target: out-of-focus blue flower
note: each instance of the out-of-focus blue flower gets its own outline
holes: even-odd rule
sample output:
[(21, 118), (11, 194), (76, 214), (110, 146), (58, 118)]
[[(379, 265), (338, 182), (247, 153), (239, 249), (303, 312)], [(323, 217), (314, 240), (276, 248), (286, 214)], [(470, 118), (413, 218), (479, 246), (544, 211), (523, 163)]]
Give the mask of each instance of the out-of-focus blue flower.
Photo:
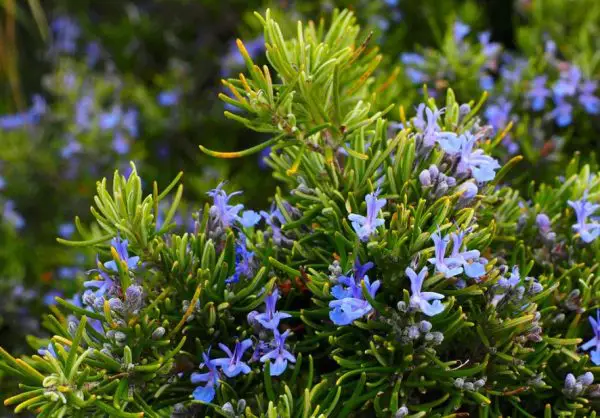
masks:
[(484, 115), (488, 122), (494, 129), (498, 131), (503, 129), (507, 126), (510, 121), (511, 116), (510, 114), (512, 107), (512, 103), (511, 103), (503, 97), (499, 97), (494, 103), (489, 105), (485, 110)]
[[(128, 240), (122, 240), (117, 236), (111, 240), (111, 246), (115, 249), (120, 261), (125, 261), (128, 269), (132, 270), (136, 268), (140, 258), (137, 256), (129, 257), (127, 249), (128, 245)], [(104, 267), (110, 270), (117, 272), (118, 270), (115, 260), (112, 260), (104, 263)]]
[(177, 105), (179, 101), (181, 94), (180, 90), (176, 89), (171, 90), (163, 91), (159, 94), (157, 99), (160, 106), (167, 107), (171, 107)]
[(246, 363), (241, 360), (245, 352), (252, 346), (252, 342), (249, 338), (240, 342), (236, 342), (233, 353), (228, 347), (221, 343), (219, 343), (219, 347), (226, 353), (227, 357), (213, 360), (214, 364), (220, 367), (225, 375), (230, 378), (233, 378), (241, 373), (246, 374), (250, 373), (251, 369)]
[(403, 53), (400, 58), (401, 62), (405, 65), (405, 73), (411, 81), (415, 84), (423, 83), (427, 78), (425, 72), (421, 69), (426, 63), (425, 59), (422, 55), (415, 53)]
[(405, 272), (411, 283), (411, 289), (410, 304), (411, 308), (419, 311), (428, 316), (434, 316), (442, 312), (445, 308), (441, 301), (444, 297), (444, 295), (434, 292), (422, 292), (422, 287), (425, 279), (428, 273), (427, 267), (425, 267), (417, 274), (412, 268), (408, 267)]
[(31, 108), (27, 111), (11, 115), (6, 115), (0, 116), (0, 129), (8, 131), (21, 128), (25, 126), (35, 124), (39, 121), (40, 117), (44, 115), (47, 109), (45, 100), (40, 95), (35, 95), (33, 98), (33, 102)]
[(572, 123), (572, 115), (573, 107), (571, 103), (570, 103), (561, 96), (556, 96), (554, 97), (556, 107), (548, 114), (548, 118), (555, 120), (556, 124), (560, 127), (566, 127)]
[(456, 42), (459, 43), (470, 33), (470, 26), (459, 20), (458, 20), (454, 23), (453, 30), (453, 35)]
[(580, 236), (584, 242), (589, 243), (595, 240), (600, 234), (600, 223), (596, 222), (588, 223), (588, 217), (596, 212), (600, 208), (600, 204), (593, 204), (587, 201), (587, 190), (581, 200), (573, 201), (569, 200), (568, 204), (574, 209), (577, 221), (572, 227)]
[(93, 41), (88, 43), (86, 47), (86, 61), (88, 66), (91, 67), (95, 66), (98, 61), (99, 61), (102, 51), (100, 44), (97, 42)]
[(66, 145), (62, 147), (61, 152), (61, 157), (67, 159), (69, 159), (74, 155), (81, 152), (83, 148), (82, 146), (73, 136), (69, 136)]
[[(329, 314), (330, 319), (337, 325), (349, 325), (354, 321), (370, 313), (373, 309), (370, 303), (364, 298), (361, 283), (356, 281), (353, 277), (341, 276), (337, 279), (341, 284), (335, 285), (331, 292), (337, 300), (330, 301), (329, 306), (332, 309)], [(382, 282), (378, 280), (371, 284), (368, 276), (364, 276), (363, 281), (370, 296), (374, 298)]]
[(47, 306), (56, 305), (57, 301), (56, 303), (55, 297), (61, 297), (63, 296), (62, 292), (61, 292), (57, 290), (52, 290), (44, 295), (43, 299), (43, 303)]
[(236, 264), (234, 274), (230, 278), (226, 279), (226, 283), (239, 283), (240, 277), (251, 278), (254, 274), (254, 252), (248, 251), (246, 244), (246, 236), (241, 233), (235, 248), (236, 258)]
[(493, 58), (499, 53), (501, 49), (501, 45), (495, 42), (491, 42), (491, 32), (487, 31), (478, 34), (478, 39), (482, 47), (482, 50), (484, 54), (488, 59)]
[(579, 85), (579, 89), (580, 93), (579, 100), (580, 103), (584, 108), (587, 113), (594, 115), (600, 114), (600, 99), (594, 95), (598, 83), (595, 81), (588, 80)]
[(482, 72), (480, 76), (479, 82), (481, 89), (485, 90), (486, 91), (490, 91), (494, 89), (495, 83), (494, 79), (491, 75), (484, 72)]
[(259, 359), (263, 363), (270, 359), (270, 376), (279, 376), (285, 371), (289, 362), (295, 363), (296, 359), (294, 355), (288, 351), (285, 342), (286, 339), (289, 335), (291, 331), (287, 330), (282, 334), (275, 328), (274, 333), (273, 349), (265, 354)]
[[(428, 259), (428, 262), (434, 265), (436, 272), (443, 273), (445, 278), (450, 278), (462, 273), (463, 271), (461, 260), (454, 258), (448, 258), (445, 256), (448, 243), (449, 240), (447, 236), (442, 237), (439, 231), (437, 233), (433, 233), (431, 237), (434, 242), (434, 247), (435, 257)], [(424, 268), (425, 272), (421, 271), (418, 275), (427, 274), (427, 269)]]
[(560, 76), (554, 85), (553, 90), (556, 97), (562, 98), (575, 95), (582, 76), (579, 68), (575, 65), (570, 65), (568, 70), (561, 72)]
[(240, 219), (238, 213), (244, 208), (243, 204), (238, 204), (233, 206), (228, 203), (233, 196), (239, 195), (243, 192), (238, 191), (228, 194), (222, 189), (225, 183), (223, 181), (214, 189), (208, 192), (207, 195), (213, 198), (213, 204), (210, 209), (210, 215), (224, 228), (230, 228), (234, 223)]
[[(233, 70), (244, 65), (244, 61), (242, 56), (238, 49), (236, 42), (232, 42), (227, 53), (221, 61), (221, 75), (224, 77), (228, 76), (231, 72)], [(254, 57), (264, 49), (265, 45), (264, 35), (261, 35), (256, 38), (247, 42), (243, 43), (250, 57)]]
[(546, 88), (547, 78), (546, 74), (533, 78), (530, 90), (527, 92), (527, 96), (531, 102), (531, 106), (532, 110), (536, 111), (540, 111), (544, 109), (546, 100), (551, 94), (550, 90)]
[(24, 227), (26, 222), (24, 218), (16, 211), (14, 202), (12, 200), (8, 200), (4, 202), (3, 214), (3, 218), (16, 229), (20, 229)]
[(361, 241), (367, 241), (371, 235), (375, 233), (377, 227), (384, 225), (384, 219), (378, 217), (380, 211), (386, 204), (386, 199), (378, 199), (379, 190), (378, 190), (365, 196), (365, 200), (367, 207), (367, 216), (360, 215), (351, 213), (348, 218), (352, 223), (353, 228)]
[(596, 365), (600, 365), (600, 310), (597, 310), (595, 320), (592, 315), (588, 318), (591, 326), (594, 333), (594, 337), (586, 342), (587, 343), (582, 344), (580, 348), (585, 351), (589, 350), (593, 348), (590, 354), (590, 358), (592, 362)]
[(75, 111), (75, 122), (78, 127), (82, 130), (89, 130), (92, 126), (92, 118), (94, 106), (94, 99), (90, 94), (86, 94), (77, 101)]
[(54, 19), (51, 24), (51, 28), (53, 32), (53, 48), (56, 53), (61, 53), (72, 54), (76, 52), (77, 46), (77, 41), (81, 33), (81, 31), (77, 23), (69, 17), (65, 16), (61, 16)]
[(60, 225), (59, 226), (59, 235), (64, 238), (68, 238), (70, 237), (74, 234), (75, 230), (75, 225), (71, 223), (64, 223)]
[(265, 312), (259, 314), (255, 316), (255, 320), (259, 322), (264, 328), (272, 330), (276, 330), (278, 328), (280, 320), (283, 319), (290, 318), (292, 315), (282, 312), (276, 311), (276, 304), (278, 299), (279, 293), (277, 288), (275, 288), (272, 293), (265, 298)]
[(194, 384), (205, 383), (205, 385), (196, 387), (192, 395), (195, 400), (208, 403), (212, 401), (216, 393), (216, 388), (218, 388), (220, 384), (219, 379), (219, 374), (217, 369), (217, 365), (214, 361), (210, 359), (210, 347), (209, 350), (202, 354), (203, 358), (203, 362), (200, 366), (201, 369), (205, 367), (209, 370), (205, 373), (192, 373), (191, 378), (191, 383)]

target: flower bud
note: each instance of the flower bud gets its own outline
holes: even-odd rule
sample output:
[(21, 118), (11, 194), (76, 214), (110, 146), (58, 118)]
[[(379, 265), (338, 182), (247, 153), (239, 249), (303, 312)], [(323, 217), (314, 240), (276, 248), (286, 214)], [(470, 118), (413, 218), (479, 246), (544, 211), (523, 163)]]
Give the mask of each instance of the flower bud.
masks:
[(427, 321), (424, 320), (419, 323), (419, 330), (424, 333), (428, 333), (432, 328), (432, 324), (428, 321)]
[(457, 388), (461, 389), (463, 388), (465, 383), (463, 378), (456, 378), (454, 381), (454, 386)]
[(162, 338), (165, 334), (165, 332), (166, 332), (164, 327), (157, 327), (153, 332), (151, 336), (153, 340), (158, 340)]
[(127, 288), (126, 295), (126, 303), (127, 310), (131, 313), (137, 314), (144, 304), (143, 297), (143, 287), (136, 285), (132, 285)]
[(577, 379), (577, 381), (586, 386), (588, 386), (592, 384), (594, 380), (594, 378), (593, 373), (589, 372), (584, 373), (586, 374), (580, 375)]
[(430, 172), (427, 170), (423, 170), (419, 175), (419, 180), (422, 186), (425, 187), (430, 187), (432, 182)]
[(568, 373), (565, 379), (564, 386), (566, 390), (572, 390), (574, 387), (576, 383), (576, 381), (575, 377), (572, 373)]
[(434, 164), (432, 164), (429, 168), (428, 170), (432, 179), (435, 180), (439, 175), (439, 168)]
[(125, 314), (125, 306), (121, 300), (122, 299), (116, 298), (111, 298), (108, 303), (111, 310), (121, 315)]
[(402, 418), (406, 417), (409, 413), (409, 411), (407, 407), (403, 405), (404, 406), (400, 407), (396, 412), (395, 411), (394, 418)]

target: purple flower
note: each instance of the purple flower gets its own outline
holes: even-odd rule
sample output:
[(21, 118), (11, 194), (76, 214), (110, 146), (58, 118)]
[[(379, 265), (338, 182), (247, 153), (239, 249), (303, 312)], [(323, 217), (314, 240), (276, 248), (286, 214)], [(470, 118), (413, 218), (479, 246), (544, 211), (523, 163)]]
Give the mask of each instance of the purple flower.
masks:
[(206, 367), (209, 371), (206, 373), (192, 373), (191, 378), (191, 383), (195, 384), (204, 383), (206, 385), (196, 387), (192, 394), (195, 400), (207, 403), (211, 402), (214, 398), (216, 391), (220, 384), (219, 379), (219, 374), (217, 368), (217, 364), (209, 358), (210, 354), (210, 347), (207, 352), (202, 354), (204, 362), (200, 366), (200, 368)]
[(556, 123), (559, 127), (566, 127), (572, 123), (572, 115), (573, 107), (570, 103), (560, 96), (555, 96), (554, 100), (556, 105), (555, 109), (551, 111), (548, 115), (548, 119), (554, 119)]
[(600, 114), (600, 98), (596, 97), (593, 93), (595, 92), (598, 82), (589, 80), (580, 84), (579, 89), (580, 93), (579, 100), (580, 103), (584, 108), (587, 113), (594, 115)]
[(224, 228), (232, 227), (233, 223), (240, 220), (238, 214), (243, 208), (243, 204), (238, 204), (233, 206), (228, 203), (231, 198), (242, 193), (240, 191), (232, 193), (228, 195), (222, 188), (225, 183), (221, 182), (216, 188), (208, 192), (207, 195), (213, 198), (213, 205), (210, 209), (210, 215)]
[(594, 333), (594, 337), (582, 345), (580, 348), (585, 351), (589, 350), (590, 348), (594, 348), (590, 353), (590, 357), (592, 362), (596, 365), (600, 365), (600, 310), (597, 310), (596, 315), (596, 320), (591, 316), (588, 318), (591, 326)]
[[(461, 260), (456, 258), (446, 258), (445, 255), (448, 242), (448, 237), (442, 237), (438, 229), (438, 232), (431, 235), (431, 237), (434, 242), (435, 257), (428, 259), (428, 262), (435, 265), (435, 271), (444, 274), (445, 278), (450, 278), (462, 273), (463, 271)], [(424, 267), (425, 272), (421, 271), (419, 275), (427, 273), (427, 269)]]
[(235, 250), (236, 254), (236, 265), (234, 274), (230, 278), (226, 279), (226, 283), (238, 283), (241, 277), (249, 278), (253, 276), (254, 272), (254, 252), (248, 251), (246, 244), (246, 238), (244, 234), (240, 234)]
[[(440, 129), (437, 123), (441, 113), (439, 110), (432, 110), (423, 103), (421, 103), (417, 108), (417, 115), (413, 120), (413, 125), (418, 129), (422, 131), (423, 137), (423, 145), (428, 148), (433, 147), (436, 141), (437, 135)], [(425, 112), (427, 122), (423, 116)]]
[(287, 330), (281, 335), (278, 330), (274, 328), (274, 336), (273, 349), (265, 354), (259, 359), (263, 363), (270, 359), (270, 376), (279, 376), (287, 369), (288, 361), (293, 363), (297, 362), (295, 356), (286, 349), (285, 341), (291, 331)]
[(377, 199), (380, 190), (378, 190), (365, 196), (365, 200), (367, 205), (367, 216), (360, 215), (351, 213), (347, 218), (352, 222), (352, 226), (361, 241), (367, 241), (373, 233), (375, 233), (377, 227), (384, 225), (384, 219), (378, 217), (379, 212), (386, 204), (386, 199)]
[(512, 270), (511, 274), (508, 279), (502, 276), (497, 282), (500, 287), (506, 290), (510, 290), (515, 288), (519, 284), (521, 280), (520, 276), (519, 267), (515, 265)]
[(260, 214), (254, 211), (250, 210), (245, 210), (242, 214), (240, 221), (243, 227), (250, 228), (255, 226), (261, 219), (261, 218)]
[(541, 213), (536, 216), (536, 223), (540, 231), (544, 234), (550, 231), (551, 229), (551, 222), (549, 218), (546, 214), (542, 213)]
[(272, 293), (265, 298), (265, 302), (266, 308), (264, 313), (260, 313), (253, 318), (260, 323), (264, 328), (272, 330), (276, 330), (278, 328), (280, 320), (283, 319), (290, 318), (292, 315), (285, 313), (276, 311), (276, 304), (278, 299), (279, 293), (277, 288), (275, 288)]
[(425, 279), (428, 273), (427, 267), (425, 267), (420, 271), (418, 276), (412, 268), (408, 267), (405, 272), (411, 283), (411, 288), (410, 305), (412, 309), (418, 310), (428, 316), (434, 316), (440, 313), (445, 309), (444, 305), (439, 301), (444, 298), (444, 295), (434, 292), (422, 292), (421, 290)]
[(405, 73), (411, 81), (415, 84), (419, 84), (424, 82), (427, 78), (426, 74), (420, 69), (417, 67), (423, 67), (426, 63), (425, 59), (422, 55), (415, 53), (403, 53), (400, 58), (401, 62), (405, 65)]
[(281, 225), (285, 225), (286, 221), (280, 210), (274, 206), (270, 213), (263, 211), (260, 212), (260, 214), (265, 220), (266, 224), (271, 228), (271, 236), (273, 241), (276, 246), (281, 246), (282, 244), (291, 245), (293, 242), (284, 235), (281, 229)]
[(92, 125), (92, 114), (94, 106), (94, 98), (90, 95), (85, 95), (79, 99), (76, 105), (75, 114), (75, 122), (78, 127), (84, 130), (90, 129)]
[(546, 100), (551, 94), (550, 90), (546, 88), (547, 76), (543, 75), (537, 77), (532, 80), (531, 89), (528, 91), (527, 96), (531, 102), (531, 108), (535, 111), (540, 111), (544, 109)]
[[(128, 240), (121, 240), (119, 235), (111, 240), (111, 247), (115, 249), (118, 256), (119, 261), (125, 261), (127, 268), (132, 270), (136, 268), (139, 261), (140, 257), (136, 256), (132, 257), (129, 257), (127, 249), (128, 245)], [(105, 268), (113, 271), (118, 272), (118, 268), (115, 260), (111, 260), (103, 264)]]
[(67, 139), (67, 143), (61, 150), (61, 157), (67, 159), (71, 158), (74, 154), (81, 152), (83, 148), (82, 145), (71, 136)]
[(246, 363), (241, 360), (245, 352), (252, 346), (252, 342), (249, 338), (240, 342), (236, 342), (233, 354), (228, 347), (221, 343), (219, 343), (219, 347), (226, 353), (227, 357), (225, 358), (216, 359), (213, 361), (216, 366), (219, 366), (227, 377), (232, 378), (240, 374), (240, 373), (247, 374), (252, 370), (250, 368)]
[[(361, 282), (357, 282), (353, 277), (341, 276), (338, 279), (339, 284), (332, 288), (331, 293), (337, 300), (330, 301), (329, 306), (332, 309), (329, 314), (330, 319), (337, 325), (347, 325), (360, 318), (370, 313), (373, 309), (369, 302), (365, 299), (362, 290)], [(374, 298), (381, 284), (379, 280), (371, 284), (368, 276), (364, 276), (363, 281), (369, 294)]]
[(568, 204), (574, 209), (577, 221), (572, 227), (580, 236), (584, 242), (589, 243), (595, 240), (600, 234), (600, 223), (595, 222), (589, 223), (587, 221), (588, 216), (592, 215), (600, 208), (600, 204), (593, 204), (587, 201), (587, 190), (579, 201), (573, 201), (569, 200)]
[(29, 110), (17, 114), (0, 116), (0, 129), (7, 130), (7, 131), (17, 129), (28, 125), (32, 125), (38, 122), (40, 117), (46, 112), (46, 101), (40, 96), (36, 94), (33, 98), (33, 102), (32, 106)]
[(494, 88), (495, 83), (494, 79), (491, 75), (484, 72), (485, 73), (481, 73), (479, 81), (479, 86), (480, 84), (481, 89), (488, 91), (493, 90)]
[(62, 292), (55, 290), (53, 290), (44, 295), (43, 299), (43, 303), (47, 306), (49, 306), (56, 305), (56, 301), (55, 298), (57, 297), (61, 297), (63, 296)]

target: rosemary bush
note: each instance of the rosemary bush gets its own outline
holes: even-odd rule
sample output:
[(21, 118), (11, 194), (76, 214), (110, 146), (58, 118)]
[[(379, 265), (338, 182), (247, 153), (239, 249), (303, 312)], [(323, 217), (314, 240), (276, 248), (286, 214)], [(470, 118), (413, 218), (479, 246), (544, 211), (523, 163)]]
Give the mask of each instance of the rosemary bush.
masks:
[[(248, 71), (224, 82), (230, 93), (220, 97), (232, 108), (225, 116), (271, 138), (260, 145), (238, 152), (202, 151), (221, 158), (244, 157), (271, 147), (268, 163), (280, 185), (268, 211), (245, 210), (238, 193), (223, 182), (207, 194), (211, 201), (195, 214), (194, 226), (173, 222), (183, 193), (180, 174), (164, 189), (145, 190), (134, 164), (126, 176), (117, 171), (110, 186), (106, 178), (98, 183), (92, 213), (96, 222), (89, 227), (75, 221), (82, 240), (61, 243), (95, 249), (98, 255), (81, 295), (69, 300), (57, 298), (57, 308), (42, 321), (53, 336), (47, 340), (30, 339), (38, 354), (17, 358), (0, 348), (2, 370), (20, 380), (20, 391), (3, 401), (18, 412), (28, 410), (42, 417), (155, 417), (212, 416), (239, 417), (325, 417), (596, 416), (600, 386), (593, 383), (600, 361), (597, 272), (600, 186), (596, 165), (582, 163), (577, 153), (557, 179), (516, 189), (505, 183), (509, 171), (519, 170), (520, 155), (502, 161), (493, 156), (509, 131), (493, 129), (479, 115), (486, 97), (461, 104), (448, 88), (442, 108), (427, 93), (416, 111), (378, 106), (379, 78), (371, 76), (383, 58), (360, 31), (352, 12), (335, 10), (331, 22), (299, 23), (295, 35), (286, 37), (270, 13), (256, 16), (263, 26), (267, 65), (255, 66), (242, 41), (237, 41)], [(165, 216), (158, 212), (165, 201), (171, 202)]]

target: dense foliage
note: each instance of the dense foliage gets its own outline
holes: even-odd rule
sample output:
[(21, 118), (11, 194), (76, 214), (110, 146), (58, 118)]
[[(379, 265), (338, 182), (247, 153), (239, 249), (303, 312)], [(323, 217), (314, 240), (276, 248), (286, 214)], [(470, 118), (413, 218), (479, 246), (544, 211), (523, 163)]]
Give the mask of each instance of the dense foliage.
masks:
[[(257, 66), (242, 41), (237, 42), (247, 71), (224, 82), (230, 122), (269, 135), (263, 143), (241, 151), (221, 152), (203, 144), (203, 152), (217, 157), (238, 158), (270, 150), (266, 163), (280, 183), (269, 210), (246, 210), (234, 188), (225, 181), (207, 193), (210, 201), (193, 214), (193, 222), (176, 218), (183, 194), (180, 174), (164, 190), (141, 180), (134, 164), (97, 184), (91, 227), (75, 222), (82, 241), (60, 241), (65, 244), (97, 251), (96, 265), (89, 264), (84, 292), (70, 299), (57, 297), (58, 304), (42, 322), (52, 335), (49, 339), (29, 339), (39, 354), (17, 358), (2, 349), (0, 369), (21, 381), (20, 391), (6, 399), (4, 404), (45, 417), (134, 416), (316, 417), (571, 416), (596, 416), (600, 390), (594, 381), (600, 365), (600, 327), (597, 275), (600, 181), (592, 155), (573, 155), (558, 174), (550, 174), (539, 184), (514, 173), (530, 162), (504, 146), (522, 133), (491, 122), (485, 94), (461, 102), (452, 89), (423, 89), (422, 103), (412, 108), (395, 105), (389, 79), (398, 75), (376, 67), (386, 61), (367, 34), (361, 32), (352, 11), (334, 11), (330, 21), (300, 23), (287, 36), (269, 12), (255, 15), (263, 27), (267, 65)], [(588, 81), (577, 77), (574, 92), (555, 100), (582, 100), (578, 89)], [(575, 81), (559, 77), (552, 89), (569, 87)], [(460, 41), (454, 25), (448, 42)], [(579, 124), (576, 134), (585, 135), (589, 127)]]

